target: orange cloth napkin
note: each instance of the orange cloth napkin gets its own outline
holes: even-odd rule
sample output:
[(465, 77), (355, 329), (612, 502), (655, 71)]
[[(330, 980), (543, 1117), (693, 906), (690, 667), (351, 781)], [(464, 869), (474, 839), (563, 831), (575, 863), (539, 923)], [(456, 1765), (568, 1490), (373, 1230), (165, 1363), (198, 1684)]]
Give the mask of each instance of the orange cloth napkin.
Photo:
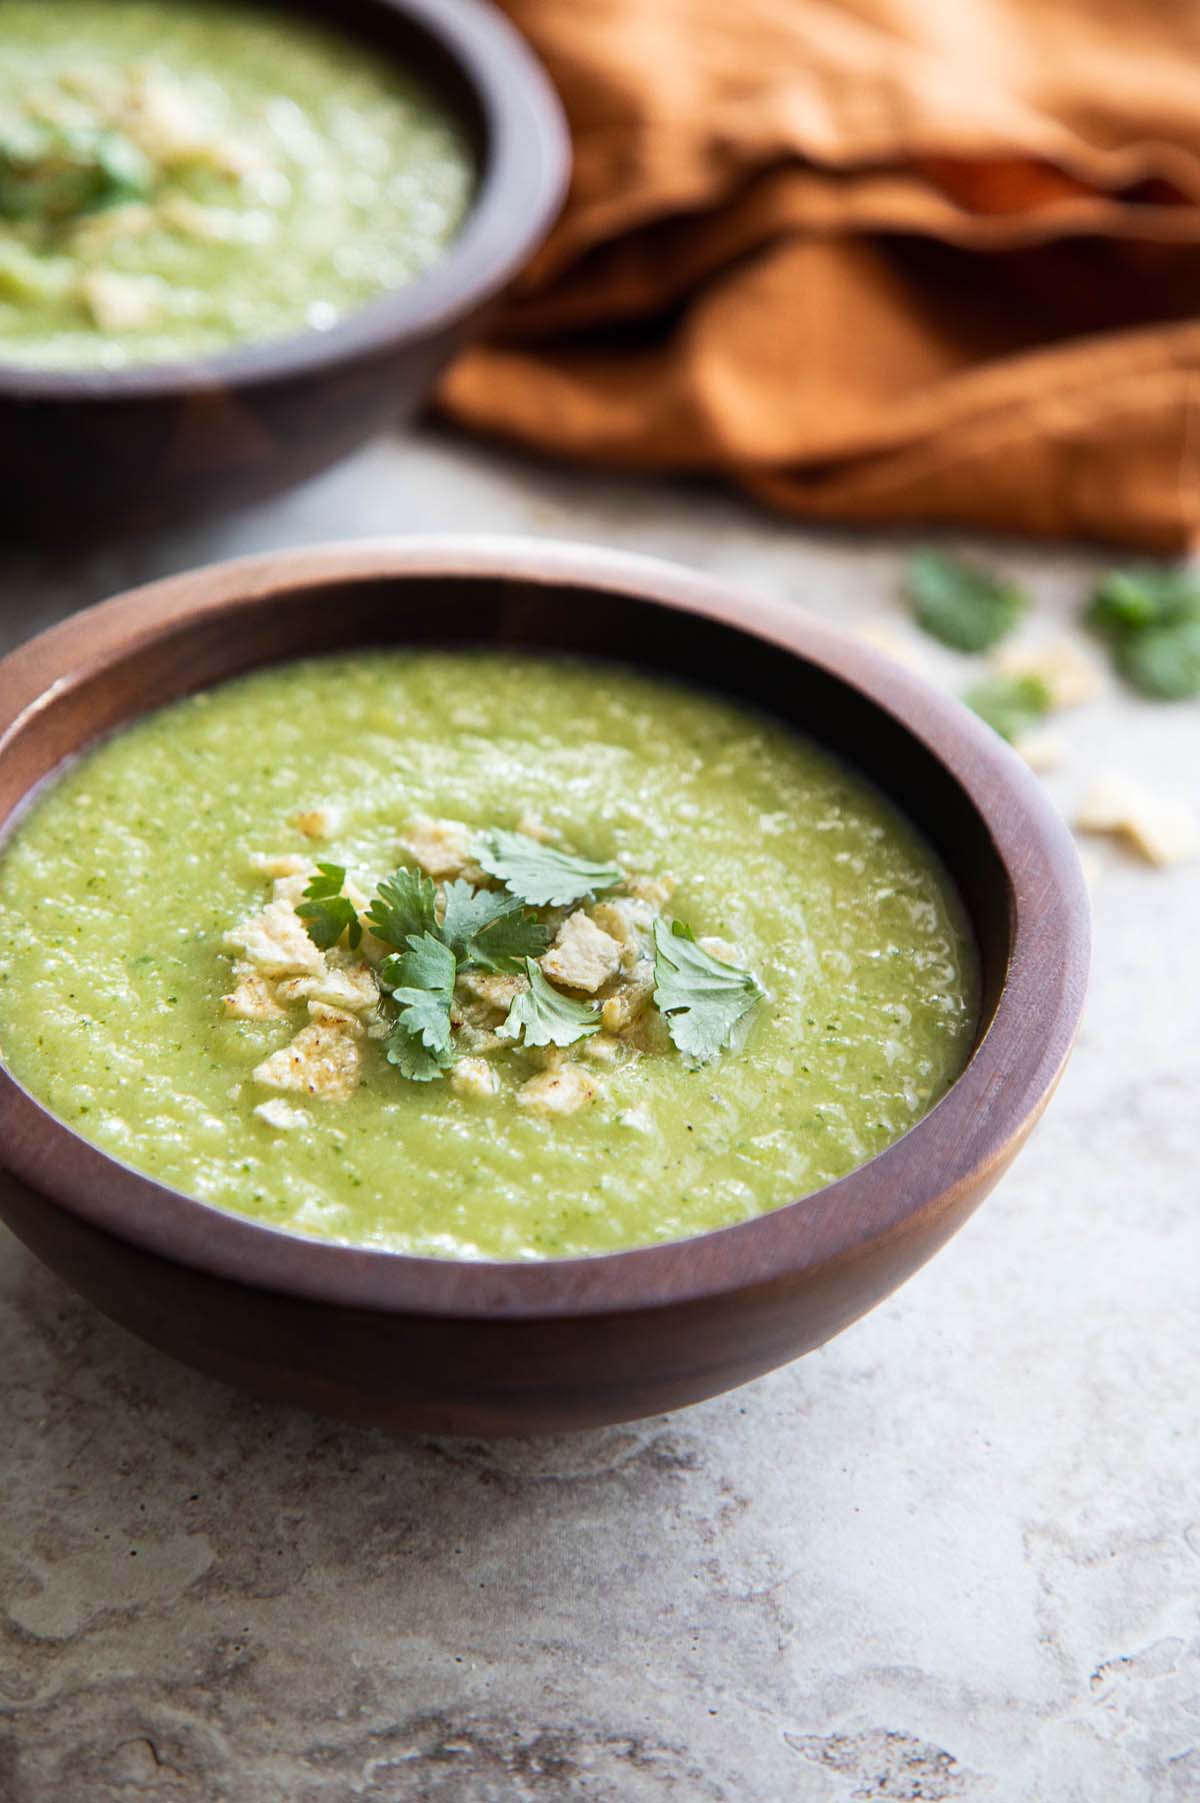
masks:
[(464, 354), (444, 380), (441, 404), (459, 421), (551, 453), (629, 469), (721, 473), (772, 504), (815, 520), (933, 521), (1178, 548), (1200, 529), (1200, 0), (508, 0), (508, 11), (544, 58), (571, 116), (576, 162), (571, 198), (552, 236), (511, 294), (486, 343)]

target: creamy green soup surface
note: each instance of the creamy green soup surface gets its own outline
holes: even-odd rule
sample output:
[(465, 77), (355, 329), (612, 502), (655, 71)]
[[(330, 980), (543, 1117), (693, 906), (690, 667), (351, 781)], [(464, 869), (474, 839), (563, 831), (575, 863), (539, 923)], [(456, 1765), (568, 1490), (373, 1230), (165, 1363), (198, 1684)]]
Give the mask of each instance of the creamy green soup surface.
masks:
[(412, 280), (441, 254), (465, 216), (474, 181), (473, 155), (460, 125), (430, 91), (387, 56), (331, 25), (226, 0), (0, 0), (0, 361), (40, 367), (110, 369), (218, 351), (240, 343), (329, 327), (365, 303)]
[[(843, 1175), (901, 1135), (943, 1095), (968, 1058), (976, 1022), (976, 959), (959, 900), (927, 846), (879, 793), (811, 741), (727, 702), (615, 667), (482, 652), (370, 652), (274, 667), (163, 709), (90, 752), (39, 798), (0, 854), (0, 1051), (13, 1074), (74, 1129), (120, 1159), (206, 1202), (302, 1233), (431, 1255), (515, 1259), (594, 1253), (686, 1236), (757, 1215)], [(413, 895), (425, 870), (446, 921), (449, 894), (500, 893), (479, 846), (494, 828), (539, 859), (548, 848), (616, 870), (605, 893), (540, 913), (551, 948), (530, 976), (587, 1034), (565, 1048), (503, 1037), (507, 1008), (533, 1001), (529, 978), (460, 967), (453, 994), (454, 1045), (430, 1081), (411, 1081), (388, 1059), (384, 1017), (401, 998), (379, 995), (382, 947), (374, 935), (320, 953), (296, 913), (317, 862), (344, 870), (348, 916), (360, 930), (368, 896), (399, 866)], [(746, 1010), (720, 1054), (698, 1064), (672, 1042), (672, 1020), (649, 995), (655, 945), (676, 946), (671, 920), (696, 933), (699, 959), (742, 994)]]

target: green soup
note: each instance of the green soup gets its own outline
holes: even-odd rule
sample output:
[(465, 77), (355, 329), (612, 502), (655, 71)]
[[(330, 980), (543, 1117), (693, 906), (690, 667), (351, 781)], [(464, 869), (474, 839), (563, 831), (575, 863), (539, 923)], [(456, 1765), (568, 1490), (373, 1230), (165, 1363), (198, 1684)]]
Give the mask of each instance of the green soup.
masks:
[[(73, 767), (31, 809), (0, 856), (0, 1049), (14, 1075), (74, 1129), (120, 1159), (208, 1202), (293, 1231), (426, 1254), (518, 1260), (604, 1251), (681, 1237), (751, 1217), (842, 1176), (902, 1134), (938, 1100), (967, 1060), (976, 1018), (975, 958), (959, 900), (931, 852), (880, 794), (812, 742), (723, 701), (614, 668), (489, 653), (372, 653), (279, 666), (171, 706), (116, 736)], [(565, 1006), (602, 1011), (606, 1027), (562, 1051), (502, 1039), (473, 992), (457, 1029), (471, 1082), (452, 1064), (426, 1082), (408, 1081), (387, 1057), (385, 1040), (354, 1027), (355, 1082), (347, 1091), (262, 1085), (320, 1008), (308, 979), (265, 981), (241, 961), (275, 889), (296, 898), (315, 858), (342, 867), (363, 896), (417, 847), (428, 869), (449, 821), (467, 834), (499, 827), (627, 872), (608, 898), (550, 911), (548, 931), (586, 912), (589, 955), (627, 915), (678, 920), (762, 988), (720, 1055), (699, 1066), (682, 1056), (653, 1000), (631, 1021), (605, 1003), (628, 979), (615, 968)], [(238, 969), (274, 1011), (251, 1019), (228, 1013)], [(564, 1074), (580, 1091), (570, 1112), (525, 1103)], [(370, 951), (334, 953), (347, 970)]]
[(354, 37), (294, 15), (203, 0), (0, 0), (0, 360), (43, 367), (119, 367), (203, 353), (337, 323), (348, 312), (412, 279), (437, 258), (462, 222), (474, 184), (473, 158), (460, 126), (424, 86)]

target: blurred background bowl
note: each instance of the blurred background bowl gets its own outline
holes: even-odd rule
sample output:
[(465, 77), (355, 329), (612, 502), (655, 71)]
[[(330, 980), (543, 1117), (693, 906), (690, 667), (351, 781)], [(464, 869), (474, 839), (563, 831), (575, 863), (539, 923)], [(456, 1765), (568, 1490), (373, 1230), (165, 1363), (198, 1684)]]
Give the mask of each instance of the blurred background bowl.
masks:
[(569, 141), (558, 97), (525, 42), (486, 0), (343, 0), (335, 10), (315, 0), (270, 0), (271, 9), (311, 14), (378, 47), (425, 82), (466, 128), (477, 159), (477, 185), (468, 218), (441, 258), (415, 281), (357, 310), (336, 326), (207, 356), (113, 371), (0, 368), (0, 526), (10, 535), (61, 544), (78, 536), (149, 527), (188, 514), (245, 504), (309, 477), (420, 407), (448, 359), (482, 322), (488, 304), (522, 266), (549, 228), (563, 200), (570, 167)]
[(937, 1249), (993, 1187), (1041, 1113), (1060, 1075), (1080, 1017), (1088, 958), (1088, 911), (1078, 859), (1065, 826), (1021, 761), (978, 718), (876, 653), (792, 608), (750, 599), (670, 565), (582, 546), (465, 538), (354, 544), (264, 556), (172, 578), (71, 618), (0, 663), (0, 833), (63, 760), (156, 705), (278, 659), (379, 644), (432, 643), (537, 648), (620, 660), (763, 708), (853, 762), (913, 819), (946, 863), (964, 898), (981, 953), (983, 988), (978, 1040), (967, 1068), (938, 1105), (901, 1139), (842, 1180), (755, 1219), (687, 1240), (579, 1259), (510, 1263), (417, 1258), (286, 1233), (189, 1198), (126, 1167), (59, 1122), (0, 1067), (0, 1214), (35, 1253), (98, 1306), (165, 1350), (260, 1395), (403, 1430), (481, 1434), (558, 1430), (648, 1415), (720, 1392), (820, 1344), (883, 1298)]

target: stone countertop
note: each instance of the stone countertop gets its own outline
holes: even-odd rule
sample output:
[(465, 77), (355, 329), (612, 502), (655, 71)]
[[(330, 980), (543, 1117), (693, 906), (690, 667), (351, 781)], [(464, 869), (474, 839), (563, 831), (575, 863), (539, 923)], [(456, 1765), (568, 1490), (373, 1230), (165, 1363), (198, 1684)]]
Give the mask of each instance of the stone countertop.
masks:
[[(994, 1196), (947, 1249), (882, 1308), (817, 1354), (717, 1401), (634, 1426), (532, 1442), (404, 1441), (258, 1405), (161, 1357), (79, 1302), (5, 1234), (0, 1240), (0, 1797), (7, 1803), (352, 1803), (559, 1803), (874, 1803), (1099, 1803), (1200, 1798), (1200, 1206), (1200, 931), (1200, 865), (1161, 874), (1105, 847), (1096, 882), (1096, 972), (1081, 1044), (1045, 1121)], [(4, 646), (131, 582), (237, 552), (332, 537), (468, 527), (590, 539), (676, 557), (852, 626), (893, 617), (903, 540), (805, 531), (715, 494), (552, 471), (425, 433), (377, 445), (293, 496), (234, 519), (82, 555), (4, 557), (0, 626)], [(1050, 786), (1068, 808), (1090, 774), (1113, 765), (1200, 805), (1200, 712), (1142, 703), (1119, 690), (1063, 723), (1071, 755)], [(1071, 618), (1096, 559), (1058, 550), (1003, 547), (1004, 561), (1036, 589), (1039, 622)], [(935, 676), (961, 681), (954, 659), (928, 652)]]

